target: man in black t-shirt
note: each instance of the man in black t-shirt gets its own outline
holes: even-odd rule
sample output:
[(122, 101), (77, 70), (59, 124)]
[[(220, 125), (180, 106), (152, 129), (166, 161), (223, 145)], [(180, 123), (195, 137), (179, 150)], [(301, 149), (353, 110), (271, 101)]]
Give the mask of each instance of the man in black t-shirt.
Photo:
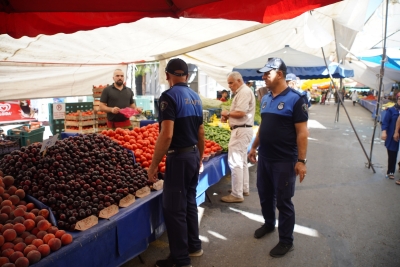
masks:
[[(107, 112), (107, 127), (114, 129), (118, 127), (123, 128), (132, 128), (131, 124), (130, 119), (125, 117), (123, 114), (119, 113), (119, 110), (123, 108), (130, 107), (136, 110), (136, 106), (133, 99), (134, 94), (133, 94), (132, 90), (124, 85), (124, 74), (121, 69), (115, 69), (113, 76), (114, 83), (103, 90), (100, 100), (100, 104), (99, 107), (101, 111)], [(141, 109), (137, 108), (138, 112), (140, 113)]]

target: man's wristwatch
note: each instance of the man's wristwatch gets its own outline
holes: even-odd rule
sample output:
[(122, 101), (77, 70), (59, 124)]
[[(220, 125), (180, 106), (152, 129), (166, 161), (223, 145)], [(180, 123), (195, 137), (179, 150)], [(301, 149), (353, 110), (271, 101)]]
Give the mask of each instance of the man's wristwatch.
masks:
[(307, 160), (308, 159), (297, 159), (297, 162), (302, 162), (300, 163), (306, 164)]

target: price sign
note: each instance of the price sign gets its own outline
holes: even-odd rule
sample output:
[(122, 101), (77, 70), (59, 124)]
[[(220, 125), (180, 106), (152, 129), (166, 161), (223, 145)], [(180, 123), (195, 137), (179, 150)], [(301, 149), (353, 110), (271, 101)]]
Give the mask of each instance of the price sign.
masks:
[(46, 149), (51, 146), (55, 145), (55, 144), (58, 139), (58, 134), (55, 135), (51, 137), (48, 138), (50, 139), (47, 139), (42, 142), (42, 146), (40, 152), (44, 151)]
[(76, 223), (75, 230), (78, 230), (83, 231), (88, 229), (92, 227), (97, 224), (98, 224), (98, 217), (92, 215), (84, 219), (79, 221)]
[(118, 206), (114, 205), (112, 205), (100, 211), (99, 216), (101, 218), (108, 219), (113, 216), (119, 212), (119, 210)]
[(163, 186), (164, 180), (161, 180), (157, 181), (157, 182), (153, 184), (153, 189), (158, 191), (163, 189)]
[(135, 196), (131, 194), (128, 194), (128, 195), (120, 200), (119, 206), (124, 208), (127, 207), (135, 202)]
[(147, 186), (142, 188), (137, 191), (136, 192), (136, 197), (142, 198), (150, 194), (150, 188)]

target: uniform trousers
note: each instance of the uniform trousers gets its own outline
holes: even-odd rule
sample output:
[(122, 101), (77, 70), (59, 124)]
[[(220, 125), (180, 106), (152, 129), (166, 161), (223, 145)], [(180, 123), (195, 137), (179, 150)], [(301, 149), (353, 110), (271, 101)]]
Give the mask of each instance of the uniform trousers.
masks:
[(394, 151), (387, 149), (388, 157), (388, 165), (387, 174), (391, 174), (390, 173), (394, 174), (395, 172), (398, 151)]
[(164, 179), (163, 198), (163, 208), (164, 220), (166, 225), (169, 242), (170, 252), (170, 256), (175, 264), (179, 266), (190, 265), (191, 261), (188, 253), (197, 251), (201, 249), (201, 241), (199, 237), (198, 214), (196, 200), (196, 188), (198, 184), (198, 180), (200, 164), (200, 157), (198, 149), (194, 151), (177, 154), (168, 154), (166, 161), (166, 171)]
[(231, 172), (232, 192), (231, 194), (235, 197), (239, 198), (243, 198), (243, 192), (249, 192), (249, 177), (247, 155), (247, 150), (253, 136), (253, 129), (251, 128), (240, 127), (232, 130), (230, 139), (228, 147), (228, 162)]
[(269, 161), (264, 157), (259, 154), (258, 156), (257, 185), (263, 217), (265, 221), (265, 225), (270, 227), (275, 226), (276, 218), (275, 214), (276, 208), (278, 208), (279, 214), (279, 225), (278, 223), (279, 238), (280, 242), (288, 244), (293, 244), (293, 233), (295, 222), (295, 213), (294, 206), (291, 199), (294, 195), (296, 176), (294, 168), (296, 162)]

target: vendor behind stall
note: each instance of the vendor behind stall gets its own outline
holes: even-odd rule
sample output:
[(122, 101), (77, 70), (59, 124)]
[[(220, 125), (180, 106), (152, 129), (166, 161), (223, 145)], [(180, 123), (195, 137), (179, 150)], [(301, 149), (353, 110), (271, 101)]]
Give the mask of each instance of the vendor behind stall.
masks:
[[(120, 109), (128, 107), (136, 109), (136, 106), (133, 99), (134, 94), (133, 94), (132, 90), (124, 85), (124, 72), (120, 69), (115, 69), (113, 76), (114, 83), (103, 90), (100, 100), (100, 104), (99, 107), (101, 111), (107, 112), (107, 127), (113, 129), (118, 128), (132, 128), (132, 126), (129, 118), (120, 113)], [(137, 109), (139, 113), (142, 111), (139, 107)]]

